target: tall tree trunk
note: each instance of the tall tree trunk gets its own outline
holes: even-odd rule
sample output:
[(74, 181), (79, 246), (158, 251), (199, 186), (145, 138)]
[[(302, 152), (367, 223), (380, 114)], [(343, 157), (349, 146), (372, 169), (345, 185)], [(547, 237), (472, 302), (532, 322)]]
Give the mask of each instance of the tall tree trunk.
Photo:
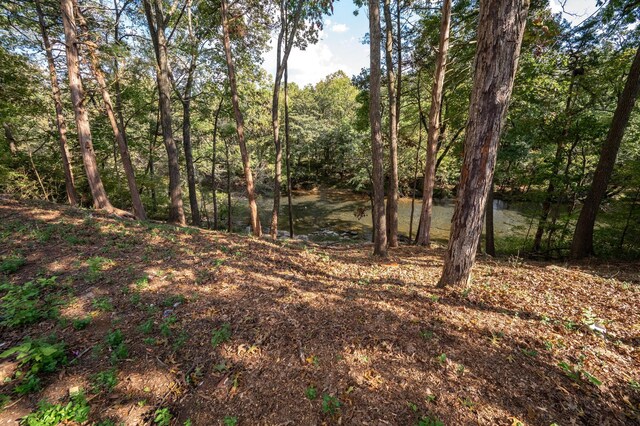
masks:
[(496, 256), (495, 245), (494, 222), (494, 184), (492, 179), (490, 188), (488, 192), (486, 204), (485, 221), (485, 248), (486, 254), (494, 257)]
[[(178, 152), (173, 135), (171, 109), (171, 86), (168, 61), (167, 44), (165, 37), (165, 23), (160, 0), (144, 0), (143, 3), (157, 62), (157, 78), (163, 140), (168, 158), (169, 180), (169, 193), (170, 197), (169, 222), (181, 225), (186, 225), (183, 207)], [(153, 1), (153, 9), (151, 2)]]
[(384, 0), (384, 13), (386, 33), (385, 40), (385, 54), (387, 74), (387, 83), (389, 103), (389, 126), (390, 174), (386, 208), (387, 235), (389, 247), (397, 247), (398, 243), (398, 213), (398, 160), (397, 156), (398, 144), (397, 108), (396, 85), (394, 74), (393, 53), (393, 24), (390, 6), (390, 0)]
[(448, 248), (445, 254), (443, 271), (438, 287), (463, 284), (469, 282), (481, 233), (487, 195), (493, 178), (497, 149), (513, 86), (529, 4), (529, 0), (480, 0), (477, 50), (474, 65), (474, 78), (464, 148), (464, 157), (456, 205), (454, 212)]
[(191, 56), (189, 69), (187, 75), (187, 81), (185, 86), (184, 93), (181, 98), (183, 109), (183, 124), (182, 128), (183, 134), (183, 146), (185, 157), (187, 176), (189, 199), (193, 226), (201, 226), (201, 219), (198, 205), (196, 183), (196, 173), (193, 158), (191, 139), (191, 96), (194, 79), (194, 75), (197, 63), (197, 42), (193, 33), (191, 13), (191, 1), (188, 0), (186, 6), (187, 10), (189, 38), (191, 45)]
[(533, 248), (533, 252), (538, 253), (541, 249), (542, 239), (548, 227), (547, 223), (556, 193), (556, 184), (559, 177), (560, 167), (564, 150), (565, 143), (568, 136), (571, 123), (571, 119), (570, 115), (574, 97), (575, 81), (578, 75), (574, 72), (571, 77), (565, 109), (566, 120), (560, 138), (558, 138), (555, 156), (547, 189), (542, 205), (542, 210), (534, 238)]
[[(114, 85), (116, 97), (115, 109), (120, 127), (123, 131), (123, 135), (125, 142), (127, 141), (123, 107), (121, 80), (121, 74), (120, 63), (116, 54), (113, 61), (114, 79)], [(120, 34), (120, 20), (126, 6), (121, 9), (118, 8), (118, 0), (113, 0), (115, 13), (114, 32), (114, 41), (117, 46), (122, 46)]]
[(228, 9), (227, 0), (221, 0), (221, 9), (223, 29), (223, 41), (228, 71), (229, 84), (232, 96), (232, 102), (236, 123), (236, 128), (243, 165), (250, 210), (251, 229), (254, 236), (261, 236), (262, 232), (256, 199), (252, 171), (251, 171), (249, 155), (247, 149), (244, 136), (244, 121), (242, 113), (240, 109), (235, 73), (235, 68), (231, 50), (228, 16)]
[(449, 44), (449, 39), (451, 15), (451, 0), (444, 0), (442, 10), (439, 46), (436, 59), (436, 64), (429, 117), (427, 144), (426, 160), (423, 189), (423, 201), (421, 213), (421, 226), (417, 238), (417, 244), (422, 245), (429, 246), (431, 241), (431, 235), (430, 237), (433, 204), (433, 193), (435, 182), (437, 146), (440, 134), (441, 111), (444, 83), (446, 71), (447, 55)]
[(35, 5), (47, 60), (51, 85), (52, 93), (56, 114), (56, 123), (59, 135), (59, 146), (65, 178), (65, 187), (68, 201), (70, 205), (75, 206), (79, 205), (79, 198), (75, 186), (70, 154), (67, 141), (67, 129), (63, 111), (61, 96), (51, 45), (48, 34), (43, 12), (41, 6), (40, 0), (35, 0)]
[(73, 0), (61, 0), (60, 4), (64, 29), (68, 74), (72, 103), (74, 109), (78, 138), (81, 149), (85, 171), (93, 200), (94, 208), (110, 211), (114, 211), (104, 188), (100, 175), (93, 147), (88, 114), (84, 104), (84, 91), (80, 75), (75, 17), (74, 13)]
[(287, 2), (280, 2), (280, 15), (281, 27), (278, 38), (277, 45), (277, 64), (272, 97), (272, 130), (275, 149), (274, 182), (274, 196), (270, 232), (272, 238), (277, 238), (278, 226), (278, 217), (280, 204), (282, 163), (282, 145), (279, 136), (279, 102), (280, 86), (288, 60), (300, 19), (305, 1), (298, 1), (290, 27), (286, 8)]
[(213, 219), (214, 225), (213, 227), (216, 231), (218, 228), (218, 217), (217, 194), (216, 169), (217, 143), (217, 139), (219, 116), (223, 103), (224, 97), (221, 97), (220, 101), (216, 110), (214, 121), (213, 133), (212, 154), (212, 167), (211, 171), (212, 179), (212, 190), (213, 212)]
[(371, 1), (369, 5), (370, 54), (370, 76), (369, 87), (370, 91), (369, 104), (369, 117), (371, 129), (372, 160), (373, 166), (372, 178), (373, 196), (373, 213), (372, 217), (374, 232), (374, 256), (387, 257), (387, 240), (384, 195), (384, 170), (383, 147), (381, 131), (380, 102), (380, 83), (381, 79), (380, 56), (380, 43), (381, 37), (379, 5), (377, 1)]
[(640, 89), (640, 46), (636, 53), (622, 93), (619, 98), (606, 141), (602, 147), (600, 157), (596, 168), (591, 186), (580, 213), (573, 238), (571, 249), (571, 258), (578, 259), (594, 253), (593, 244), (593, 232), (596, 218), (600, 204), (606, 193), (608, 183), (613, 171), (618, 151), (632, 111)]
[(227, 230), (230, 234), (232, 231), (232, 210), (231, 187), (231, 175), (229, 149), (229, 144), (227, 139), (225, 137), (225, 155), (227, 175)]
[(402, 9), (401, 0), (396, 0), (396, 34), (397, 56), (398, 60), (397, 69), (396, 103), (396, 113), (397, 133), (399, 133), (400, 123), (401, 108), (402, 86), (403, 57), (402, 54), (403, 51), (402, 46), (402, 36), (401, 13)]
[(294, 238), (294, 224), (292, 202), (292, 191), (290, 159), (290, 139), (289, 116), (288, 82), (288, 65), (285, 63), (284, 82), (284, 90), (285, 112), (285, 154), (286, 168), (287, 190), (288, 205), (289, 227), (289, 234), (290, 238)]
[[(414, 173), (413, 188), (412, 195), (411, 208), (409, 230), (409, 240), (413, 239), (412, 238), (413, 224), (414, 219), (415, 201), (415, 197), (417, 190), (417, 184), (419, 165), (420, 151), (422, 143), (422, 122), (419, 118), (418, 122), (419, 126), (419, 134), (418, 143), (416, 151)], [(418, 93), (419, 91), (419, 82), (418, 84)]]
[[(95, 50), (97, 46), (90, 40), (85, 40), (85, 45), (89, 54), (91, 71), (98, 83), (102, 97), (105, 111), (115, 137), (119, 150), (132, 200), (132, 204), (135, 217), (140, 220), (146, 220), (146, 214), (135, 179), (135, 172), (130, 158), (124, 130), (117, 121), (112, 102), (107, 87), (107, 83), (99, 63)], [(89, 37), (89, 31), (87, 23), (76, 4), (75, 3), (79, 23), (87, 38)]]

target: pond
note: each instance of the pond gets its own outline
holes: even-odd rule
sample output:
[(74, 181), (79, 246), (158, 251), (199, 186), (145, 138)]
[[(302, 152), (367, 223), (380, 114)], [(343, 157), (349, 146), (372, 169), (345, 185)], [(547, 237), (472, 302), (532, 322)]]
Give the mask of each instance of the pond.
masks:
[[(298, 192), (293, 194), (294, 231), (296, 235), (304, 235), (317, 240), (327, 239), (348, 238), (361, 240), (370, 239), (372, 233), (370, 202), (366, 195), (336, 190), (319, 190), (311, 192)], [(514, 235), (525, 235), (532, 220), (525, 215), (526, 205), (518, 204), (508, 204), (500, 200), (494, 200), (494, 225), (496, 237)], [(432, 229), (432, 239), (437, 240), (448, 240), (450, 224), (454, 207), (454, 200), (436, 200), (433, 210)], [(234, 228), (243, 232), (248, 225), (246, 199), (234, 199), (233, 206)], [(399, 203), (399, 234), (408, 236), (410, 224), (411, 206), (411, 198), (400, 198)], [(262, 226), (268, 228), (271, 216), (272, 198), (261, 196), (258, 200)], [(283, 197), (281, 203), (279, 227), (281, 231), (288, 231), (287, 198)], [(413, 235), (415, 235), (422, 203), (420, 199), (416, 199), (413, 228)]]

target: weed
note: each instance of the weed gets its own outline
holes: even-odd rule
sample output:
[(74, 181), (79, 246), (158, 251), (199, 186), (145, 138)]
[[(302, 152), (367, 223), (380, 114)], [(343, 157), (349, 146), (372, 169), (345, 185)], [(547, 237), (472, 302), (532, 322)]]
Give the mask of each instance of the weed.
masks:
[(8, 283), (0, 284), (0, 291), (6, 291), (6, 293), (0, 300), (0, 309), (3, 313), (0, 324), (9, 327), (16, 327), (35, 323), (47, 318), (51, 318), (57, 316), (57, 307), (60, 303), (59, 294), (42, 295), (42, 290), (47, 287), (52, 286), (55, 282), (56, 276), (48, 278), (40, 278), (34, 281), (30, 281), (20, 285), (13, 285)]
[(95, 256), (88, 259), (87, 260), (88, 269), (86, 277), (86, 281), (92, 282), (96, 281), (102, 274), (105, 265), (113, 264), (112, 260), (99, 256)]
[(531, 357), (535, 357), (538, 355), (538, 351), (532, 349), (530, 350), (523, 348), (521, 350), (524, 355)]
[(430, 330), (420, 330), (420, 336), (425, 340), (431, 340), (434, 336), (434, 332)]
[(153, 319), (148, 319), (139, 326), (138, 328), (141, 332), (145, 334), (149, 334), (153, 331), (153, 327), (154, 323)]
[(110, 299), (108, 297), (104, 296), (105, 297), (101, 297), (95, 298), (92, 302), (92, 307), (97, 310), (105, 312), (108, 312), (113, 310), (113, 306)]
[(325, 393), (322, 397), (322, 411), (324, 414), (328, 414), (332, 416), (336, 414), (339, 409), (341, 404), (338, 398), (332, 395)]
[(141, 302), (141, 296), (139, 293), (135, 293), (131, 295), (130, 299), (129, 299), (132, 304), (137, 305)]
[(109, 393), (116, 386), (118, 382), (117, 372), (115, 368), (114, 368), (97, 373), (93, 377), (93, 392), (96, 393), (105, 392)]
[(79, 423), (77, 424), (85, 423), (88, 419), (90, 408), (83, 393), (81, 392), (70, 396), (70, 401), (67, 405), (51, 404), (44, 401), (40, 402), (36, 411), (23, 418), (21, 424), (29, 426), (55, 426), (69, 422)]
[(120, 361), (125, 359), (129, 356), (128, 350), (124, 342), (124, 338), (121, 330), (114, 330), (107, 334), (106, 339), (107, 344), (111, 350), (111, 354), (110, 359), (112, 364), (115, 364)]
[(440, 297), (436, 295), (430, 295), (429, 298), (431, 302), (436, 303), (438, 302)]
[(171, 307), (176, 305), (177, 304), (183, 304), (186, 299), (184, 296), (179, 294), (180, 295), (173, 295), (166, 298), (161, 302), (161, 306), (166, 307)]
[(177, 317), (176, 319), (175, 315), (170, 315), (169, 317), (165, 318), (162, 322), (160, 326), (160, 330), (161, 334), (165, 337), (169, 337), (171, 334), (171, 326), (177, 322)]
[(172, 346), (173, 350), (176, 351), (180, 350), (189, 339), (189, 337), (186, 331), (182, 330), (178, 335)]
[(226, 426), (237, 426), (238, 422), (238, 421), (237, 417), (226, 415), (223, 420), (223, 424)]
[(158, 425), (159, 426), (167, 426), (171, 423), (172, 415), (167, 407), (156, 410), (154, 414), (154, 424)]
[(442, 421), (435, 417), (429, 416), (424, 416), (418, 420), (417, 426), (444, 426), (444, 424)]
[(632, 379), (633, 380), (629, 380), (629, 384), (630, 388), (636, 391), (640, 391), (640, 382)]
[(575, 381), (579, 381), (583, 376), (587, 381), (596, 386), (599, 386), (603, 383), (597, 378), (582, 368), (582, 364), (581, 360), (578, 364), (572, 365), (563, 361), (557, 364), (565, 373), (568, 377)]
[(91, 323), (92, 319), (90, 316), (85, 316), (87, 317), (74, 319), (72, 322), (72, 325), (75, 330), (80, 330), (84, 329)]
[(140, 290), (145, 288), (148, 287), (149, 283), (149, 279), (147, 275), (144, 276), (138, 279), (134, 282), (134, 284), (136, 287), (136, 288)]
[(154, 338), (149, 337), (144, 339), (143, 340), (143, 344), (144, 342), (147, 346), (148, 345), (152, 346), (156, 344), (156, 339)]
[(15, 355), (20, 369), (15, 374), (16, 378), (21, 378), (20, 383), (16, 386), (15, 391), (20, 394), (26, 394), (40, 389), (40, 384), (39, 373), (48, 373), (53, 372), (60, 366), (66, 364), (66, 357), (64, 351), (64, 344), (60, 342), (47, 341), (43, 340), (28, 340), (23, 343), (0, 353), (0, 360)]
[(446, 354), (442, 353), (442, 354), (436, 357), (436, 358), (441, 365), (444, 365), (446, 362), (447, 358)]
[(4, 258), (0, 263), (0, 272), (8, 274), (14, 273), (21, 267), (26, 264), (26, 260), (23, 256), (17, 255), (11, 255)]
[(310, 400), (315, 400), (317, 397), (317, 390), (315, 387), (311, 386), (306, 388), (305, 393), (306, 397)]
[(229, 340), (231, 336), (231, 328), (229, 323), (224, 323), (221, 327), (213, 330), (211, 339), (211, 343), (214, 348), (223, 343)]

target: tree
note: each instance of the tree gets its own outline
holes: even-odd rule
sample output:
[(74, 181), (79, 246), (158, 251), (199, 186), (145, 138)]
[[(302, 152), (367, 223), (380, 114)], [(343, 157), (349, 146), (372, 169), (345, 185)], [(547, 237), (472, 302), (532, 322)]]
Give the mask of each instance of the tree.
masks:
[(165, 35), (165, 29), (166, 23), (161, 0), (144, 0), (143, 4), (156, 59), (156, 73), (163, 139), (168, 158), (170, 207), (169, 212), (169, 222), (181, 225), (186, 225), (183, 207), (178, 154), (173, 134), (171, 110), (171, 85), (168, 59), (167, 42)]
[(65, 37), (67, 67), (71, 98), (74, 110), (78, 138), (83, 160), (85, 171), (93, 199), (94, 208), (113, 212), (117, 211), (111, 204), (104, 187), (100, 174), (94, 151), (88, 115), (85, 105), (85, 96), (82, 82), (80, 76), (78, 46), (73, 0), (61, 0), (60, 4)]
[(459, 285), (469, 281), (481, 232), (487, 196), (493, 176), (498, 144), (513, 87), (529, 4), (529, 0), (481, 0), (480, 5), (473, 88), (470, 102), (468, 123), (466, 129), (463, 164), (448, 246), (445, 256), (443, 271), (438, 286)]
[[(120, 151), (121, 158), (131, 197), (135, 217), (140, 220), (146, 220), (146, 215), (145, 211), (136, 182), (134, 168), (132, 164), (125, 136), (125, 130), (117, 120), (112, 101), (107, 87), (107, 83), (98, 58), (96, 52), (97, 44), (91, 40), (88, 39), (83, 42), (89, 54), (89, 63), (91, 71), (97, 81), (102, 96), (105, 112), (112, 128), (113, 133)], [(80, 26), (85, 33), (85, 37), (89, 38), (89, 31), (87, 23), (76, 3), (76, 10)]]
[(433, 192), (435, 184), (436, 158), (438, 143), (440, 136), (440, 127), (443, 92), (445, 78), (451, 17), (451, 0), (443, 0), (439, 45), (437, 53), (433, 87), (432, 89), (427, 138), (427, 148), (423, 190), (423, 201), (419, 231), (417, 237), (417, 244), (430, 246), (430, 239), (431, 221), (433, 202)]
[(231, 49), (228, 6), (226, 0), (221, 0), (221, 10), (223, 33), (223, 42), (228, 72), (228, 76), (232, 99), (232, 105), (236, 122), (236, 131), (242, 159), (249, 203), (250, 211), (250, 224), (253, 235), (258, 237), (262, 235), (262, 232), (256, 199), (252, 172), (251, 169), (249, 155), (245, 141), (244, 130), (244, 119), (240, 109), (238, 92), (235, 73), (235, 67)]
[(373, 190), (373, 213), (374, 235), (374, 256), (387, 257), (387, 240), (384, 195), (384, 181), (383, 146), (381, 132), (380, 103), (380, 82), (381, 78), (380, 59), (380, 42), (381, 38), (379, 6), (377, 0), (369, 2), (370, 59), (369, 104), (369, 117), (371, 133), (372, 158), (373, 168), (372, 176)]
[(277, 61), (272, 96), (271, 124), (275, 149), (274, 180), (274, 198), (270, 230), (271, 238), (277, 238), (278, 224), (278, 218), (280, 203), (282, 164), (282, 146), (279, 135), (279, 107), (280, 87), (292, 47), (297, 40), (301, 47), (306, 47), (309, 41), (317, 42), (317, 33), (322, 21), (322, 15), (332, 5), (332, 0), (324, 0), (317, 2), (310, 2), (303, 0), (290, 1), (282, 0), (277, 0), (279, 12), (280, 27), (277, 40), (276, 49)]
[(75, 206), (79, 205), (79, 198), (75, 188), (74, 177), (71, 162), (71, 157), (67, 141), (67, 129), (63, 109), (60, 89), (53, 56), (51, 43), (50, 42), (42, 8), (39, 0), (34, 0), (35, 5), (44, 48), (46, 56), (51, 84), (52, 96), (54, 103), (56, 115), (56, 124), (59, 136), (59, 146), (65, 178), (65, 186), (68, 201), (70, 205)]
[(593, 242), (593, 232), (596, 218), (600, 204), (606, 193), (607, 187), (613, 171), (622, 139), (640, 89), (640, 46), (637, 50), (622, 93), (619, 98), (617, 105), (607, 137), (602, 147), (598, 163), (593, 178), (592, 184), (582, 207), (575, 230), (571, 247), (571, 258), (578, 259), (594, 253)]
[(386, 218), (388, 245), (391, 247), (397, 247), (398, 243), (398, 143), (398, 99), (396, 95), (396, 80), (394, 75), (393, 52), (393, 23), (391, 15), (390, 0), (384, 0), (384, 11), (386, 35), (385, 38), (385, 57), (387, 73), (387, 77), (389, 120), (390, 177), (387, 197), (386, 214)]

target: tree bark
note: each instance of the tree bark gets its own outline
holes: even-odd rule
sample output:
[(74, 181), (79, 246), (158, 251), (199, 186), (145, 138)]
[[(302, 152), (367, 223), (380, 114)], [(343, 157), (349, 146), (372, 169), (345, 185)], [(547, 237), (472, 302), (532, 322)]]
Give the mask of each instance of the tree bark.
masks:
[(73, 0), (61, 0), (60, 4), (65, 37), (66, 54), (68, 75), (72, 103), (74, 110), (78, 138), (82, 154), (85, 171), (92, 196), (94, 208), (106, 210), (110, 212), (114, 211), (105, 190), (100, 176), (93, 146), (88, 114), (84, 104), (84, 91), (80, 75), (75, 17), (73, 4)]
[(387, 74), (387, 83), (389, 103), (388, 102), (389, 114), (389, 130), (390, 174), (386, 208), (386, 212), (387, 238), (389, 247), (397, 247), (398, 245), (398, 176), (398, 156), (397, 158), (398, 142), (397, 107), (396, 84), (394, 75), (393, 52), (393, 24), (390, 5), (390, 0), (384, 0), (384, 13), (386, 34), (385, 39), (385, 55)]
[(288, 82), (288, 65), (285, 63), (284, 82), (284, 91), (285, 113), (285, 156), (286, 168), (287, 190), (288, 205), (289, 227), (289, 237), (294, 239), (294, 224), (292, 204), (292, 191), (290, 163), (290, 139), (289, 116)]
[(298, 1), (291, 26), (289, 27), (286, 8), (287, 2), (280, 2), (280, 13), (281, 27), (278, 38), (277, 45), (277, 64), (272, 97), (272, 130), (275, 149), (274, 182), (274, 196), (270, 232), (272, 238), (277, 238), (281, 188), (282, 160), (282, 145), (279, 136), (279, 99), (280, 87), (284, 71), (287, 65), (288, 59), (294, 40), (301, 14), (304, 1)]
[[(101, 68), (95, 50), (97, 45), (90, 40), (86, 40), (84, 44), (89, 54), (89, 65), (100, 89), (105, 111), (113, 132), (118, 146), (132, 200), (132, 204), (135, 217), (140, 220), (146, 220), (146, 214), (135, 179), (135, 172), (130, 158), (124, 130), (117, 121), (112, 102), (107, 87), (107, 83)], [(74, 1), (76, 9), (79, 23), (87, 38), (89, 37), (89, 31), (87, 23), (82, 14), (75, 0)]]
[(201, 226), (201, 219), (198, 205), (196, 183), (196, 173), (193, 158), (191, 139), (191, 97), (197, 60), (197, 51), (196, 42), (193, 32), (191, 14), (191, 1), (188, 0), (187, 5), (188, 25), (191, 53), (190, 64), (187, 76), (187, 81), (185, 85), (184, 93), (181, 98), (183, 109), (183, 123), (182, 127), (183, 137), (183, 146), (185, 157), (189, 198), (193, 226)]
[(640, 89), (640, 46), (636, 53), (622, 93), (619, 98), (606, 141), (602, 147), (600, 157), (596, 168), (591, 186), (580, 213), (573, 238), (570, 255), (574, 259), (580, 259), (594, 253), (593, 242), (593, 234), (596, 217), (601, 203), (605, 195), (609, 180), (612, 174), (621, 142)]
[[(165, 25), (161, 1), (162, 0), (143, 0), (144, 8), (154, 48), (157, 64), (157, 78), (163, 140), (168, 158), (169, 180), (169, 193), (170, 197), (169, 222), (181, 225), (186, 225), (183, 207), (178, 154), (173, 134), (171, 110), (171, 85), (169, 73), (167, 46), (165, 35)], [(153, 1), (153, 10), (151, 2)]]
[[(419, 166), (420, 151), (422, 143), (422, 122), (419, 118), (418, 122), (419, 126), (419, 134), (418, 143), (416, 151), (414, 173), (414, 181), (412, 195), (411, 208), (409, 228), (409, 240), (412, 240), (413, 227), (415, 204), (415, 198), (417, 190), (417, 182)], [(418, 84), (418, 93), (419, 91), (419, 82)], [(419, 80), (419, 74), (418, 77)]]
[(50, 41), (41, 5), (40, 0), (35, 0), (35, 5), (42, 37), (44, 49), (47, 59), (53, 99), (56, 113), (56, 123), (59, 135), (59, 146), (65, 178), (65, 187), (68, 201), (71, 206), (77, 206), (79, 203), (79, 198), (75, 188), (75, 184), (71, 162), (71, 157), (68, 146), (66, 122), (64, 116), (60, 90)]
[(495, 245), (494, 222), (494, 184), (492, 179), (490, 188), (488, 192), (486, 205), (485, 220), (485, 248), (486, 254), (494, 257), (496, 256)]
[(448, 248), (445, 254), (443, 271), (438, 286), (459, 285), (469, 282), (481, 233), (487, 195), (493, 178), (498, 144), (513, 87), (529, 4), (529, 0), (480, 0), (477, 50), (474, 65), (475, 71), (465, 141), (463, 163), (456, 205), (454, 212)]
[(387, 239), (384, 196), (384, 170), (383, 147), (381, 131), (380, 102), (380, 83), (381, 79), (380, 60), (380, 43), (381, 37), (379, 5), (377, 1), (371, 1), (369, 5), (370, 54), (370, 75), (369, 88), (370, 92), (369, 103), (369, 117), (371, 129), (372, 158), (373, 168), (372, 176), (373, 198), (373, 204), (374, 256), (387, 257)]
[(442, 10), (439, 46), (436, 59), (436, 64), (429, 117), (429, 121), (427, 141), (426, 163), (425, 168), (423, 190), (423, 201), (421, 213), (421, 222), (420, 231), (417, 236), (417, 244), (427, 246), (431, 243), (430, 236), (433, 202), (433, 193), (435, 182), (437, 146), (440, 133), (441, 109), (449, 43), (449, 39), (451, 15), (451, 0), (444, 0)]
[(229, 155), (229, 144), (227, 139), (225, 137), (225, 155), (227, 174), (227, 230), (230, 234), (232, 231), (232, 218), (231, 211), (232, 207), (231, 190), (231, 173)]
[(235, 73), (235, 68), (231, 50), (229, 29), (227, 0), (221, 0), (221, 8), (223, 32), (223, 41), (228, 71), (229, 84), (232, 96), (232, 103), (236, 124), (236, 129), (243, 165), (248, 197), (249, 201), (251, 228), (253, 235), (258, 237), (262, 235), (262, 232), (256, 199), (254, 185), (249, 156), (245, 141), (244, 132), (244, 119), (239, 106), (239, 101)]
[(217, 195), (216, 168), (217, 145), (217, 139), (219, 116), (222, 106), (224, 98), (222, 96), (216, 110), (214, 121), (213, 133), (212, 156), (212, 170), (211, 168), (212, 182), (213, 219), (214, 225), (213, 227), (216, 231), (218, 228), (218, 218)]

